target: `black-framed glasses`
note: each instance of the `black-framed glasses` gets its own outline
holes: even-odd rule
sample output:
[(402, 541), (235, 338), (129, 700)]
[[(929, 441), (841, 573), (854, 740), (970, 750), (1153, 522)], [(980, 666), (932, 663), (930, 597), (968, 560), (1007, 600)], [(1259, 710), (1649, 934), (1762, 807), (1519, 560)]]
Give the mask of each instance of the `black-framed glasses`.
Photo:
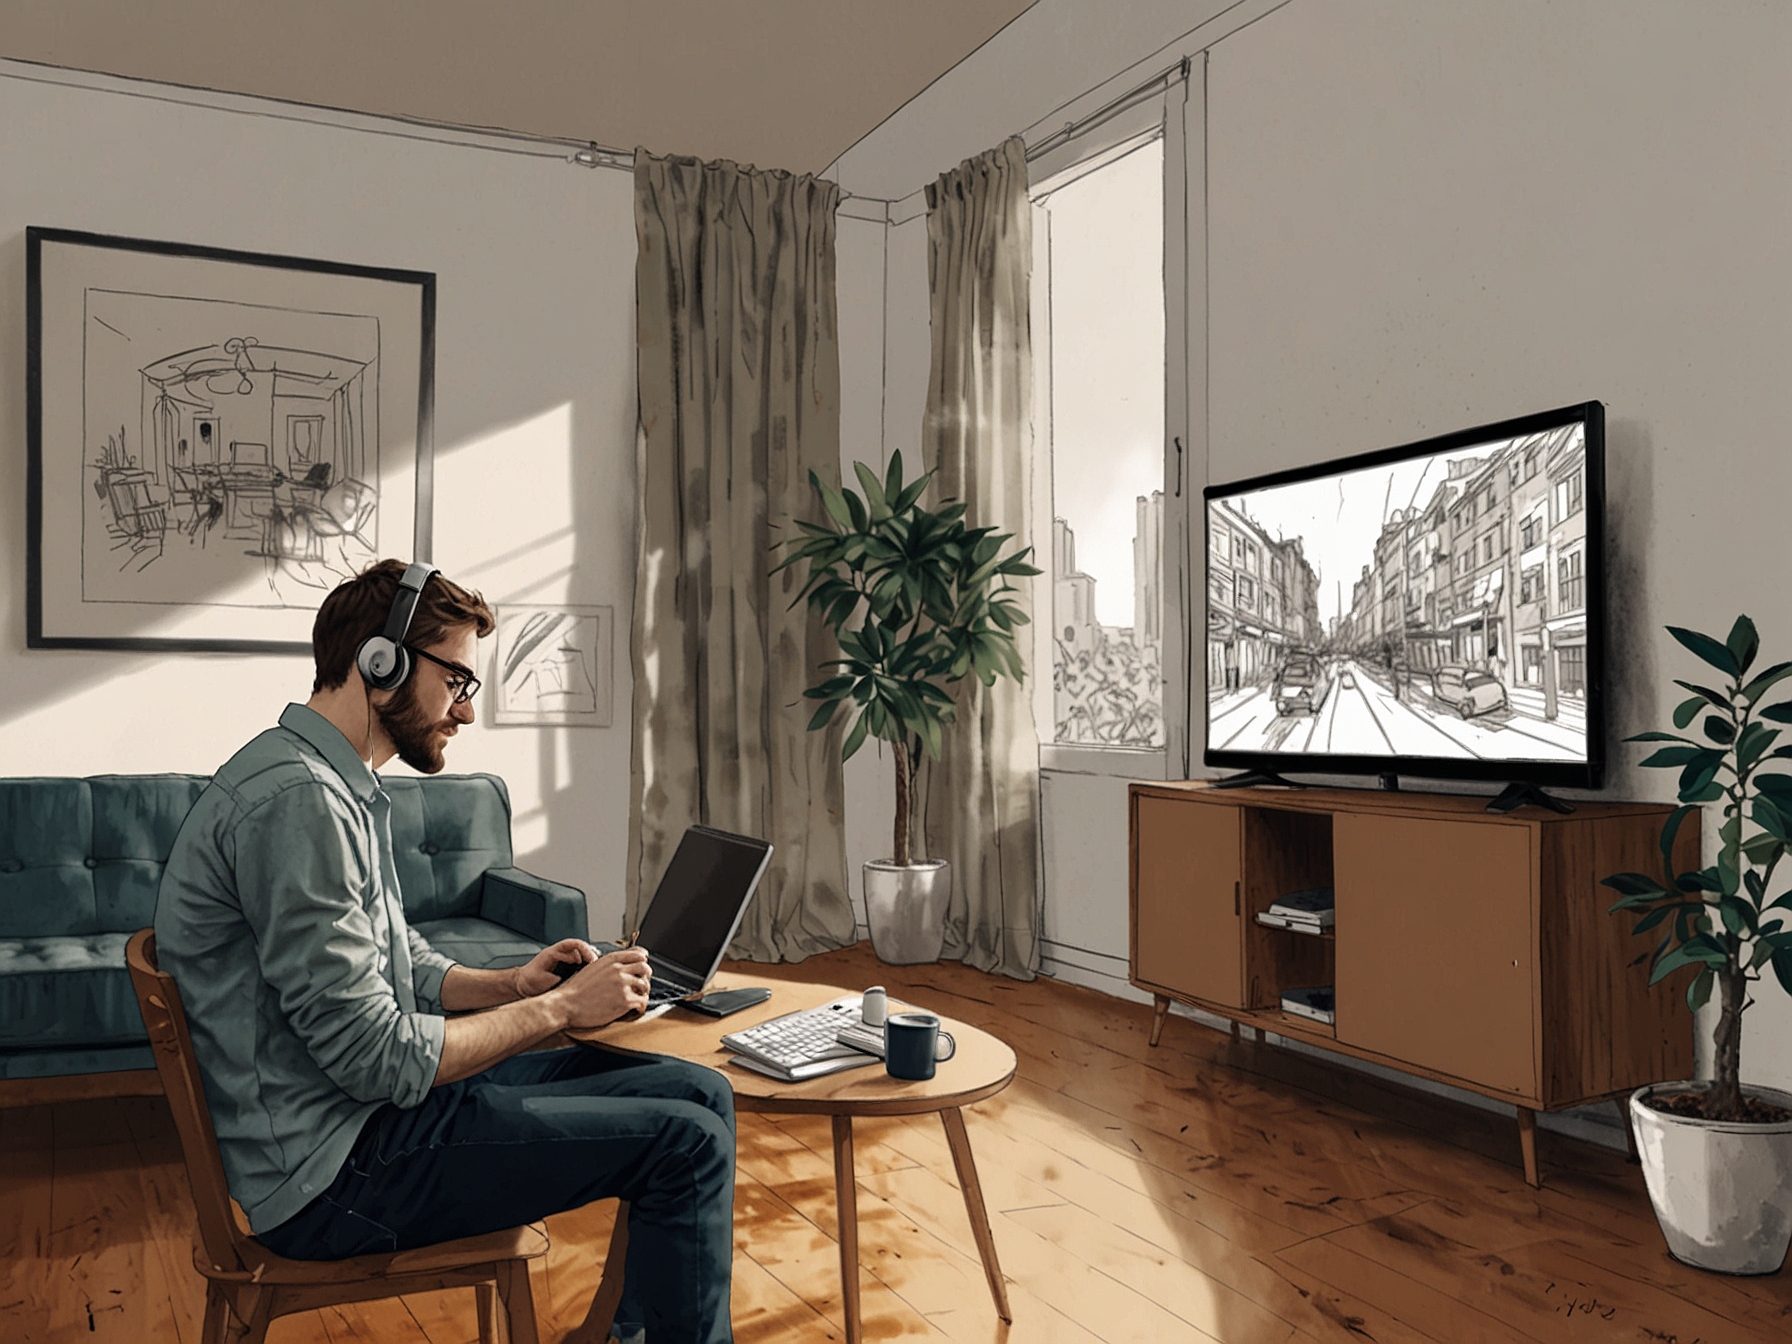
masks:
[(406, 648), (412, 653), (439, 666), (449, 673), (447, 686), (456, 704), (466, 703), (474, 697), (480, 688), (481, 683), (471, 670), (461, 665), (442, 659), (419, 648), (406, 644)]

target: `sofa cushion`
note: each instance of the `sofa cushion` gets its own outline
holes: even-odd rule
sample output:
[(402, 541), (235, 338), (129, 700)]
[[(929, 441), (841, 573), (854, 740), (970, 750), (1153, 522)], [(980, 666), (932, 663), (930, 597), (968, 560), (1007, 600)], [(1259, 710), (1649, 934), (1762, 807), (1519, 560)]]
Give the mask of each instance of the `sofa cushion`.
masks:
[(148, 1039), (125, 963), (125, 947), (130, 934), (116, 933), (0, 940), (0, 1048), (95, 1046)]
[(110, 931), (131, 931), (152, 923), (162, 871), (182, 822), (209, 781), (203, 776), (169, 775), (97, 776), (89, 778), (93, 824), (92, 849), (97, 928)]
[(0, 938), (90, 934), (99, 931), (93, 879), (91, 793), (85, 780), (77, 778), (17, 778), (0, 780)]
[(456, 962), (478, 968), (515, 966), (524, 963), (541, 950), (543, 944), (532, 941), (492, 922), (475, 917), (462, 916), (417, 923), (413, 926), (435, 949)]
[(509, 799), (501, 780), (492, 775), (382, 778), (382, 783), (392, 800), (391, 827), (394, 853), (406, 916), (413, 924), (459, 916), (477, 915), (483, 874), (490, 868), (507, 868), (512, 864)]

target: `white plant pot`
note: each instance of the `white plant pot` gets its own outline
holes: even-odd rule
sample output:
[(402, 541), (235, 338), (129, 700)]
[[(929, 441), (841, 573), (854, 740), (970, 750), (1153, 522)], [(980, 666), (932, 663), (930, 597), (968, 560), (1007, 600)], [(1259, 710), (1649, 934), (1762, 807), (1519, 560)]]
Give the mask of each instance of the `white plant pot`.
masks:
[[(1732, 1274), (1771, 1274), (1780, 1271), (1792, 1238), (1792, 1120), (1771, 1124), (1710, 1121), (1665, 1113), (1643, 1104), (1652, 1092), (1703, 1091), (1708, 1083), (1671, 1082), (1638, 1089), (1630, 1098), (1629, 1107), (1648, 1192), (1671, 1255), (1694, 1267)], [(1792, 1110), (1792, 1094), (1765, 1087), (1744, 1085), (1744, 1094)]]
[(903, 866), (885, 859), (864, 862), (863, 877), (867, 920), (875, 953), (883, 963), (897, 965), (938, 962), (943, 944), (944, 921), (951, 894), (951, 869), (945, 860), (930, 860)]

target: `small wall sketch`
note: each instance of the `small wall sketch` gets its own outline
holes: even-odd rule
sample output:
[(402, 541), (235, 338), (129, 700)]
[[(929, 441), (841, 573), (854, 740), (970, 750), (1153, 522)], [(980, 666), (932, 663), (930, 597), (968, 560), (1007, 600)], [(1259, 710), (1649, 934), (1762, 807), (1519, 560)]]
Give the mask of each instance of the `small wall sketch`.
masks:
[(34, 228), (28, 234), (32, 526), (28, 643), (34, 647), (309, 649), (309, 625), (324, 594), (381, 556), (425, 557), (427, 547), (429, 418), (432, 401), (433, 275)]
[(611, 723), (612, 705), (613, 608), (607, 606), (502, 604), (495, 606), (496, 634), (493, 723), (501, 725), (608, 727)]

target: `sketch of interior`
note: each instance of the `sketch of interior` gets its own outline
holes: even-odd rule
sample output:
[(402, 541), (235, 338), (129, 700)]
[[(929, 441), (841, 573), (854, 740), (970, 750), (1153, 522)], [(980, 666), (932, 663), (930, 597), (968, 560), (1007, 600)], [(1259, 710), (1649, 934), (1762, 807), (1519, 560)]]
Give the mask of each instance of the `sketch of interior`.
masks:
[[(378, 324), (373, 319), (266, 309), (215, 301), (89, 291), (86, 403), (92, 485), (83, 555), (88, 600), (201, 601), (230, 588), (244, 565), (259, 565), (277, 605), (315, 605), (317, 590), (328, 590), (376, 557), (379, 500), (377, 388)], [(94, 411), (102, 405), (113, 412), (96, 431)], [(211, 340), (184, 342), (203, 323)], [(105, 581), (106, 570), (139, 582)], [(136, 415), (126, 418), (121, 404), (128, 395)]]

